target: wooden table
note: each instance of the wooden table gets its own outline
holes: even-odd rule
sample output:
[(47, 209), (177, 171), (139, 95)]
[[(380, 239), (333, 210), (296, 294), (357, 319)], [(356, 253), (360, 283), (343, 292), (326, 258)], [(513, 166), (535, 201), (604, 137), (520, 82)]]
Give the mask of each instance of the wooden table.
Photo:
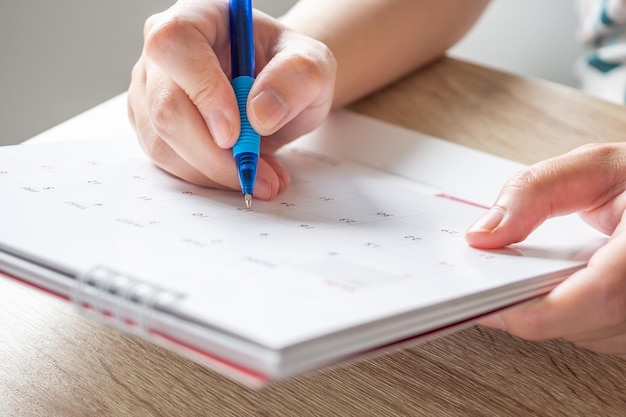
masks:
[[(412, 347), (290, 380), (260, 391), (249, 390), (174, 354), (78, 316), (71, 305), (8, 280), (0, 280), (0, 415), (5, 417), (54, 416), (440, 416), (626, 416), (626, 361), (591, 353), (559, 341), (533, 343), (520, 340), (499, 331), (474, 327)], [(626, 107), (607, 104), (561, 86), (514, 76), (451, 59), (445, 59), (352, 106), (354, 110), (416, 130), (527, 163), (564, 152), (585, 142), (621, 141), (626, 133)], [(41, 138), (64, 134), (64, 129), (53, 129)]]

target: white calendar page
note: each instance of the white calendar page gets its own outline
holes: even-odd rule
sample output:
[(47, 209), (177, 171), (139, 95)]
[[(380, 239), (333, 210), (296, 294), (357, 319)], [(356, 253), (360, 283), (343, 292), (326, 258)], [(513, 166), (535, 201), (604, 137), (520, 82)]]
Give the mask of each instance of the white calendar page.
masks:
[[(319, 130), (284, 149), (279, 156), (292, 175), (292, 186), (272, 201), (253, 200), (252, 210), (246, 210), (241, 193), (203, 189), (173, 178), (153, 166), (132, 137), (0, 148), (0, 194), (3, 202), (0, 220), (0, 248), (78, 274), (100, 264), (183, 295), (174, 307), (178, 312), (226, 333), (279, 352), (321, 338), (325, 344), (314, 349), (317, 353), (344, 355), (355, 349), (366, 349), (491, 310), (534, 295), (585, 264), (599, 236), (573, 216), (552, 221), (534, 233), (528, 241), (499, 251), (483, 251), (467, 247), (463, 232), (483, 214), (507, 175), (519, 168), (517, 164), (341, 111)], [(345, 331), (346, 336), (327, 341)]]

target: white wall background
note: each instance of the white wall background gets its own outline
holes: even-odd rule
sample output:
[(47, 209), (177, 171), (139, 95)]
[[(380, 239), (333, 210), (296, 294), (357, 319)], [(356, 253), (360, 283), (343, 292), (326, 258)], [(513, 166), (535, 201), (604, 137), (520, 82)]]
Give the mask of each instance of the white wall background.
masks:
[[(102, 2), (83, 0), (3, 0), (0, 4), (0, 144), (18, 143), (126, 90), (131, 69), (141, 50), (143, 23), (146, 17), (169, 6), (174, 0), (109, 0)], [(575, 86), (572, 70), (573, 63), (580, 51), (575, 41), (576, 17), (574, 11), (574, 2), (570, 0), (494, 0), (476, 28), (451, 52), (456, 55), (502, 69)], [(288, 9), (296, 0), (255, 0), (255, 7), (276, 16)]]
[(578, 86), (573, 70), (574, 63), (584, 50), (577, 41), (578, 30), (577, 1), (571, 0), (493, 0), (479, 21), (465, 38), (451, 50), (451, 54), (497, 68), (533, 77), (541, 78), (571, 86)]

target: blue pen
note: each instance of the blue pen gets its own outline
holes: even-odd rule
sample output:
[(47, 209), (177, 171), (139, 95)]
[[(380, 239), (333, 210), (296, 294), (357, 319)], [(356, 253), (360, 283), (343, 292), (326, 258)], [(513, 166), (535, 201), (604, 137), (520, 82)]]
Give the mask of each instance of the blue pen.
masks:
[(241, 130), (239, 138), (233, 148), (233, 155), (236, 161), (241, 188), (247, 208), (251, 207), (252, 198), (255, 182), (258, 157), (260, 152), (260, 135), (251, 127), (247, 116), (246, 107), (248, 96), (254, 80), (255, 73), (252, 16), (252, 0), (230, 0), (230, 16), (229, 20), (231, 44), (231, 57), (232, 83), (238, 103), (241, 122)]

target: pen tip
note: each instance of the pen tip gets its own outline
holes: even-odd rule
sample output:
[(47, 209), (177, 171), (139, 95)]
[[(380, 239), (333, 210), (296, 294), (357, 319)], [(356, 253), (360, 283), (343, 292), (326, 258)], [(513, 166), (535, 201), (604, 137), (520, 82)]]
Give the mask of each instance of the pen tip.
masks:
[(252, 195), (250, 194), (245, 194), (244, 197), (246, 206), (249, 210), (251, 208), (252, 200)]

